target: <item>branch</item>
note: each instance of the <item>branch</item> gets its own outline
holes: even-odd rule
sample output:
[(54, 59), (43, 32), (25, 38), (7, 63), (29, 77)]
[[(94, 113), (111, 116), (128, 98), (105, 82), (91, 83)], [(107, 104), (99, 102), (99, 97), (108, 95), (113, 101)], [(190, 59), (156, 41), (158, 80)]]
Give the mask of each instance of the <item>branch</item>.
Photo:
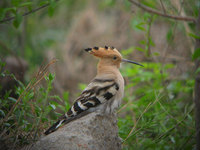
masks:
[[(26, 16), (32, 13), (39, 11), (39, 10), (44, 8), (50, 5), (50, 3), (46, 4), (45, 4), (41, 6), (30, 11), (24, 13), (22, 16)], [(13, 17), (9, 17), (4, 19), (0, 21), (0, 24), (6, 22), (10, 21), (16, 18), (15, 17), (14, 15)], [(55, 2), (59, 1), (60, 0), (55, 0)]]
[(140, 8), (143, 9), (143, 10), (148, 12), (154, 14), (165, 17), (172, 19), (183, 21), (196, 22), (196, 19), (194, 17), (180, 16), (176, 16), (163, 13), (159, 11), (155, 10), (140, 3), (134, 0), (127, 0), (130, 2)]

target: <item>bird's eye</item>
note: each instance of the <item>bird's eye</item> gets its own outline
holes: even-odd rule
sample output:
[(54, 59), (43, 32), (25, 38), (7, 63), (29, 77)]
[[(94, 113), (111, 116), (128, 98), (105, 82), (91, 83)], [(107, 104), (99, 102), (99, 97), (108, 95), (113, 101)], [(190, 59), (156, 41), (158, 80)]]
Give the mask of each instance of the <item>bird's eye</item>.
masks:
[(114, 56), (113, 59), (116, 60), (117, 58), (118, 57)]

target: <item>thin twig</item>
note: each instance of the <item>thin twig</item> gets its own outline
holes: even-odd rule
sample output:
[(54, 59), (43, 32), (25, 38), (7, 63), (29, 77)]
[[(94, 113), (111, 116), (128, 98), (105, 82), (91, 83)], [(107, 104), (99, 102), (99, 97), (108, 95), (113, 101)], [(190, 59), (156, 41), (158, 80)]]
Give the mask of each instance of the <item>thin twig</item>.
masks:
[(118, 114), (120, 112), (128, 106), (132, 105), (132, 103), (131, 105), (132, 101), (130, 101), (128, 102), (121, 107), (117, 112)]
[[(133, 102), (131, 101), (129, 101), (121, 107), (117, 112), (118, 113), (122, 111), (124, 109), (131, 103)], [(137, 97), (136, 97), (134, 101), (136, 101), (145, 95), (143, 94), (141, 95)]]
[(178, 16), (167, 14), (161, 12), (146, 6), (134, 0), (130, 0), (128, 1), (140, 8), (150, 13), (159, 15), (160, 16), (166, 17), (172, 19), (183, 21), (196, 22), (196, 19), (194, 17), (186, 16)]
[[(36, 12), (44, 8), (45, 8), (51, 4), (49, 3), (47, 4), (45, 4), (41, 6), (30, 11), (26, 12), (22, 15), (23, 17), (35, 12)], [(15, 17), (14, 15), (13, 17), (9, 17), (4, 19), (0, 21), (0, 24), (6, 22), (10, 21), (16, 18)], [(55, 0), (55, 2), (59, 1), (60, 0)]]
[(166, 14), (166, 11), (163, 3), (162, 0), (160, 0), (160, 3), (163, 10), (164, 14)]

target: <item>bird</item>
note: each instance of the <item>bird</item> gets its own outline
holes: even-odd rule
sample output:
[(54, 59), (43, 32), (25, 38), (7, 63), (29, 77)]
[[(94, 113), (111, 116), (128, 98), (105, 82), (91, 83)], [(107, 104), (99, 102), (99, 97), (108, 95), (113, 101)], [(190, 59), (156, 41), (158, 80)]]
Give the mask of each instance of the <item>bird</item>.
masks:
[(124, 79), (119, 71), (120, 65), (122, 62), (126, 62), (142, 66), (144, 66), (136, 62), (122, 58), (122, 56), (118, 50), (114, 47), (107, 47), (109, 46), (102, 47), (98, 47), (94, 46), (96, 47), (84, 49), (86, 50), (85, 51), (98, 58), (99, 58), (99, 61), (97, 67), (97, 75), (91, 81), (88, 86), (84, 89), (80, 95), (74, 102), (70, 109), (55, 123), (47, 130), (43, 134), (47, 135), (57, 130), (62, 124), (66, 124), (71, 121), (82, 116), (95, 111), (100, 113), (101, 114), (110, 114), (114, 112), (120, 106), (122, 99), (124, 95)]

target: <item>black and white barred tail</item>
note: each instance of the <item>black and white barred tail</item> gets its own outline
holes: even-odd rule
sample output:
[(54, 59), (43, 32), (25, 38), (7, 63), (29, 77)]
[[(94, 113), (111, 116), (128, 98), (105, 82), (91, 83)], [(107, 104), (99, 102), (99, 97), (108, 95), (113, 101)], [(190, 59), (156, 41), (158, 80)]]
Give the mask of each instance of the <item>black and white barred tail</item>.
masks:
[(47, 135), (55, 131), (64, 123), (66, 119), (61, 119), (63, 120), (59, 120), (54, 124), (46, 131), (45, 132), (44, 134)]

